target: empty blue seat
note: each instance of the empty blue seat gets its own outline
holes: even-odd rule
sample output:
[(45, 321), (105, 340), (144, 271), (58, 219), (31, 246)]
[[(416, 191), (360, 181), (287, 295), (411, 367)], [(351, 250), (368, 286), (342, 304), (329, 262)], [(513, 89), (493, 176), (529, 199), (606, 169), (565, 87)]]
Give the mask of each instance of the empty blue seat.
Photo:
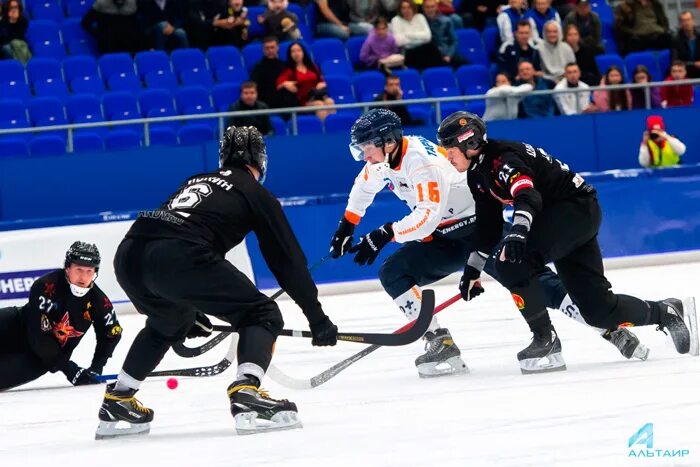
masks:
[(270, 115), (270, 121), (273, 127), (275, 135), (287, 135), (287, 128), (286, 123), (280, 116), (276, 115)]
[(43, 42), (39, 42), (32, 45), (32, 52), (34, 57), (50, 57), (54, 58), (61, 59), (66, 56), (66, 50), (62, 43), (58, 42), (53, 42), (45, 41)]
[(29, 24), (26, 35), (27, 42), (32, 46), (32, 50), (39, 44), (55, 43), (60, 44), (61, 40), (59, 27), (57, 22), (50, 20), (34, 20), (29, 22)]
[(107, 83), (112, 76), (136, 76), (132, 59), (130, 55), (126, 53), (115, 53), (111, 54), (106, 54), (97, 59), (103, 80)]
[(354, 116), (346, 113), (338, 113), (334, 114), (331, 114), (326, 117), (325, 123), (326, 133), (341, 132), (346, 132), (350, 130), (356, 119)]
[[(148, 118), (173, 117), (179, 115), (172, 107), (157, 107), (151, 109), (147, 111), (143, 111), (143, 114)], [(169, 128), (176, 129), (180, 127), (182, 122), (179, 120), (172, 121), (160, 122), (149, 123), (149, 129), (160, 128), (166, 127)]]
[(71, 18), (82, 18), (91, 8), (95, 0), (63, 0), (65, 7), (67, 16)]
[(500, 43), (500, 34), (497, 26), (488, 26), (484, 28), (481, 34), (485, 50), (489, 59), (495, 59), (497, 54)]
[(65, 83), (61, 80), (62, 81), (40, 81), (34, 84), (34, 92), (35, 96), (42, 97), (54, 97), (58, 98), (63, 101), (69, 96), (69, 92), (67, 87)]
[[(190, 87), (184, 87), (179, 90), (176, 95), (176, 105), (179, 113), (185, 115), (211, 113), (216, 112), (210, 101), (210, 97), (207, 89), (201, 86), (192, 86)], [(212, 130), (218, 126), (218, 119), (195, 120), (188, 124), (195, 125), (208, 125)]]
[(76, 56), (72, 57), (69, 57), (63, 60), (63, 72), (66, 82), (69, 83), (76, 79), (85, 79), (86, 77), (99, 79), (99, 72), (97, 62), (94, 57), (86, 56)]
[(264, 36), (265, 32), (264, 26), (257, 21), (257, 17), (265, 12), (266, 7), (260, 6), (248, 6), (248, 18), (250, 18), (250, 24), (248, 30), (248, 35), (250, 39), (261, 38)]
[(365, 36), (352, 36), (346, 41), (346, 45), (348, 57), (353, 66), (357, 67), (361, 65), (360, 58), (360, 54), (361, 48), (366, 38)]
[(212, 89), (212, 97), (216, 111), (227, 111), (232, 104), (240, 98), (240, 83), (221, 83), (216, 85)]
[(160, 112), (157, 113), (163, 113), (169, 110), (174, 113), (174, 106), (172, 93), (168, 90), (164, 89), (149, 89), (141, 92), (139, 99), (141, 111), (143, 115), (149, 116), (149, 112), (156, 109)]
[[(97, 97), (85, 94), (76, 95), (70, 96), (66, 102), (66, 111), (69, 122), (74, 123), (82, 123), (103, 121), (102, 111), (101, 109), (100, 102)], [(96, 129), (90, 131), (97, 131)]]
[(134, 130), (121, 128), (110, 131), (107, 133), (104, 139), (106, 148), (110, 150), (124, 150), (138, 148), (141, 144), (141, 138), (139, 133)]
[(126, 91), (138, 93), (142, 88), (142, 84), (140, 80), (136, 75), (132, 74), (117, 74), (109, 77), (107, 82), (108, 88), (112, 91)]
[[(242, 52), (243, 57), (245, 66), (249, 73), (253, 70), (254, 66), (263, 58), (262, 44), (258, 42), (247, 45), (243, 47)], [(284, 61), (286, 59), (280, 55), (280, 59)]]
[(42, 97), (30, 100), (28, 108), (32, 126), (45, 126), (66, 124), (67, 122), (63, 105), (61, 101), (57, 98), (49, 97)]
[(327, 60), (348, 60), (347, 52), (343, 43), (340, 39), (334, 38), (319, 38), (312, 44), (311, 49), (314, 59), (316, 63), (322, 63)]
[(82, 27), (80, 18), (67, 18), (61, 25), (61, 31), (62, 41), (64, 44), (68, 44), (72, 41), (76, 40), (80, 41), (84, 40), (87, 41), (93, 37)]
[(489, 63), (488, 55), (485, 50), (481, 35), (476, 29), (468, 28), (456, 30), (458, 42), (458, 53), (472, 64), (479, 64), (488, 65)]
[(103, 96), (102, 101), (105, 116), (106, 120), (127, 120), (141, 118), (142, 116), (139, 110), (136, 98), (134, 94), (129, 92), (111, 92)]
[(213, 73), (216, 78), (217, 82), (227, 82), (236, 81), (240, 82), (248, 78), (248, 74), (245, 70), (243, 63), (243, 58), (240, 51), (236, 47), (230, 46), (218, 46), (207, 49), (207, 60), (209, 64), (209, 68)]
[(135, 54), (135, 62), (138, 72), (140, 78), (144, 79), (147, 74), (154, 71), (171, 71), (170, 59), (166, 53), (162, 51), (145, 51)]
[(174, 50), (171, 54), (171, 60), (175, 74), (179, 77), (186, 70), (191, 70), (198, 71), (207, 70), (205, 56), (200, 49), (190, 48), (185, 49), (180, 49)]
[(178, 82), (176, 77), (173, 72), (169, 71), (155, 71), (147, 74), (145, 78), (146, 87), (150, 88), (167, 89), (171, 91), (175, 91), (178, 87)]
[(350, 77), (341, 75), (329, 75), (325, 77), (329, 94), (337, 103), (341, 103), (338, 101), (346, 101), (350, 98), (354, 99), (354, 93)]
[(180, 144), (185, 145), (202, 144), (214, 140), (214, 133), (211, 127), (207, 125), (193, 123), (189, 123), (184, 125), (179, 129), (178, 134)]
[(347, 60), (332, 59), (334, 60), (327, 60), (321, 63), (321, 71), (324, 76), (333, 74), (346, 75), (352, 75), (354, 71), (351, 63)]
[(2, 74), (0, 72), (0, 101), (7, 99), (18, 99), (25, 102), (31, 98), (31, 92), (29, 86), (24, 80), (20, 81), (7, 81), (5, 82), (1, 81)]
[(239, 83), (248, 80), (249, 78), (247, 70), (243, 67), (234, 68), (230, 67), (221, 67), (214, 70), (214, 74), (216, 82), (221, 83)]
[(591, 9), (598, 14), (601, 23), (606, 24), (614, 24), (614, 13), (612, 7), (608, 4), (606, 0), (594, 0), (591, 4)]
[(671, 55), (671, 49), (663, 49), (665, 50), (660, 50), (656, 52), (657, 59), (659, 67), (661, 73), (664, 78), (670, 73)]
[(85, 93), (90, 94), (101, 95), (105, 90), (103, 81), (98, 76), (85, 76), (81, 78), (79, 77), (69, 82), (69, 86), (73, 94)]
[(601, 75), (605, 75), (610, 66), (615, 66), (619, 67), (622, 72), (625, 73), (625, 67), (623, 59), (619, 55), (615, 54), (603, 54), (595, 56), (595, 60), (598, 66)]
[(168, 127), (158, 127), (149, 129), (149, 144), (152, 146), (156, 145), (169, 146), (174, 146), (178, 144), (177, 135), (175, 129)]
[(65, 141), (62, 137), (55, 135), (40, 135), (32, 138), (29, 145), (31, 156), (48, 156), (61, 155), (66, 152), (66, 145)]
[(26, 140), (20, 137), (4, 137), (0, 139), (0, 157), (9, 156), (17, 157), (28, 156), (29, 154), (29, 148)]
[(85, 39), (74, 39), (69, 42), (66, 47), (68, 52), (71, 56), (84, 55), (94, 56), (98, 56), (99, 52), (95, 40), (92, 38)]
[(27, 72), (29, 79), (29, 83), (34, 86), (38, 82), (42, 82), (63, 81), (63, 78), (59, 61), (53, 58), (34, 58), (27, 63)]
[(59, 2), (56, 0), (46, 0), (39, 2), (32, 2), (28, 4), (28, 11), (33, 20), (51, 20), (56, 22), (60, 22), (64, 20), (64, 13)]
[(104, 148), (104, 143), (102, 137), (98, 133), (85, 130), (84, 131), (75, 133), (73, 136), (73, 152), (79, 153), (80, 152), (102, 151)]
[(619, 54), (619, 51), (615, 41), (612, 37), (608, 38), (603, 36), (601, 39), (601, 42), (603, 46), (604, 50), (606, 54), (615, 54), (615, 55)]
[[(298, 115), (296, 121), (297, 119), (297, 134), (301, 135), (308, 134), (323, 134), (323, 125), (320, 119), (314, 115)], [(292, 132), (292, 120), (290, 119), (289, 123), (290, 135)]]
[(360, 102), (365, 102), (372, 101), (383, 92), (385, 77), (383, 74), (377, 71), (358, 72), (353, 78), (353, 86), (355, 90), (355, 94)]
[(11, 82), (26, 82), (25, 73), (24, 68), (20, 62), (16, 60), (0, 60), (0, 85), (4, 85)]
[(0, 128), (6, 129), (17, 128), (25, 128), (29, 126), (29, 123), (27, 118), (26, 109), (24, 102), (18, 99), (9, 99), (0, 101)]
[(655, 53), (651, 51), (646, 51), (642, 52), (634, 52), (629, 54), (624, 58), (625, 68), (628, 77), (633, 78), (634, 68), (639, 65), (643, 65), (646, 66), (650, 73), (653, 81), (662, 81), (664, 77), (663, 76)]
[(484, 94), (487, 92), (490, 87), (489, 69), (484, 66), (479, 64), (462, 65), (456, 72), (456, 77), (460, 88), (463, 94), (467, 95)]
[(453, 96), (459, 93), (456, 81), (452, 69), (447, 67), (438, 67), (434, 68), (426, 69), (422, 74), (424, 86), (430, 96), (434, 97), (449, 96)]
[(206, 87), (211, 87), (213, 84), (213, 80), (211, 75), (208, 69), (204, 68), (199, 68), (191, 70), (185, 70), (181, 72), (180, 77), (180, 81), (183, 86), (200, 85)]
[(400, 79), (400, 84), (404, 94), (404, 99), (416, 98), (418, 97), (409, 97), (409, 95), (414, 95), (417, 89), (423, 90), (423, 86), (420, 74), (416, 69), (404, 69), (393, 71), (393, 74)]

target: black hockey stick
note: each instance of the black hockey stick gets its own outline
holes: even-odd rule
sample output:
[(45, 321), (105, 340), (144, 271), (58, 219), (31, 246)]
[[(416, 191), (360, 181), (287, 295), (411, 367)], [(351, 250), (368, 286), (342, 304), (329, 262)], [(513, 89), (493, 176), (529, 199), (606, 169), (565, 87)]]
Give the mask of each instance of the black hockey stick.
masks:
[[(409, 344), (421, 338), (427, 330), (432, 319), (435, 303), (434, 291), (430, 289), (425, 289), (422, 294), (421, 308), (418, 317), (413, 325), (403, 333), (397, 334), (392, 333), (388, 334), (384, 333), (338, 333), (337, 338), (340, 341), (368, 344), (372, 344), (380, 346), (400, 346)], [(308, 331), (293, 330), (283, 329), (279, 335), (285, 336), (309, 338), (313, 337), (312, 333)], [(233, 328), (229, 326), (224, 326), (214, 325), (214, 330), (226, 332), (232, 332)]]
[[(326, 370), (308, 379), (298, 379), (287, 375), (277, 368), (274, 364), (270, 366), (267, 373), (274, 382), (293, 389), (309, 389), (317, 387), (325, 383), (356, 362), (382, 347), (378, 345), (372, 345), (332, 366)], [(433, 315), (440, 312), (449, 306), (460, 300), (461, 295), (457, 294), (436, 307), (433, 312)], [(413, 325), (415, 321), (409, 323), (393, 332), (396, 334), (402, 333)]]
[[(183, 341), (176, 344), (172, 347), (176, 354), (184, 358), (191, 358), (196, 357), (210, 350), (224, 340), (230, 333), (228, 332), (223, 332), (206, 342), (200, 346), (191, 348), (186, 346)], [(309, 272), (313, 271), (331, 257), (330, 254), (320, 259), (309, 268)], [(274, 301), (285, 292), (284, 289), (280, 289), (273, 294), (270, 298)]]

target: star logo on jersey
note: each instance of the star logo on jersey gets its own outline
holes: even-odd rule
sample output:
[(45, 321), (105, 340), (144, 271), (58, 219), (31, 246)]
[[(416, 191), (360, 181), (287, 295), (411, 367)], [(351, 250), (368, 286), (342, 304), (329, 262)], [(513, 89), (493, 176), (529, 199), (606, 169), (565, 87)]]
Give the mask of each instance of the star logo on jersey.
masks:
[(53, 333), (55, 337), (58, 341), (61, 347), (64, 347), (69, 338), (82, 336), (85, 332), (78, 331), (70, 324), (68, 312), (65, 312), (60, 322), (54, 324), (53, 329)]
[(51, 282), (49, 282), (45, 284), (44, 289), (44, 295), (49, 298), (53, 298), (55, 291), (55, 284)]
[(107, 309), (112, 308), (112, 305), (110, 301), (107, 296), (104, 296), (103, 301), (103, 308)]
[(85, 310), (85, 312), (83, 314), (83, 318), (87, 321), (91, 321), (91, 316), (89, 310)]
[(525, 304), (524, 299), (520, 295), (513, 293), (512, 292), (512, 297), (514, 302), (519, 310), (521, 311), (525, 308)]

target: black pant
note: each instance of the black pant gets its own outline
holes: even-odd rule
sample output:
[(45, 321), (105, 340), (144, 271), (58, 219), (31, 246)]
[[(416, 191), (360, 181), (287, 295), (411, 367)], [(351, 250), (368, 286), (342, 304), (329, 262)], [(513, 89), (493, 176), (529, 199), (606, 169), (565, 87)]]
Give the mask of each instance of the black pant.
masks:
[(184, 338), (194, 322), (197, 311), (217, 317), (231, 324), (239, 332), (238, 361), (256, 364), (266, 371), (271, 359), (273, 343), (283, 327), (283, 320), (277, 304), (259, 291), (249, 279), (224, 258), (206, 246), (176, 239), (127, 239), (120, 244), (115, 256), (114, 264), (117, 280), (138, 311), (147, 316), (146, 326), (137, 336), (129, 351), (123, 368), (126, 373), (138, 380), (142, 380), (154, 369), (171, 346)]
[(12, 388), (34, 380), (48, 372), (37, 356), (33, 354), (27, 345), (25, 338), (26, 333), (23, 327), (19, 308), (12, 307), (0, 309), (0, 391)]
[(547, 207), (536, 216), (527, 239), (527, 254), (522, 263), (516, 264), (505, 261), (496, 261), (496, 269), (502, 284), (521, 299), (513, 297), (533, 332), (547, 328), (551, 324), (546, 308), (546, 300), (541, 285), (534, 279), (543, 265), (553, 260), (561, 281), (588, 324), (601, 328), (614, 329), (620, 324), (627, 323), (638, 325), (654, 324), (659, 322), (659, 306), (654, 302), (647, 302), (630, 296), (612, 293), (610, 284), (604, 275), (602, 257), (597, 237), (602, 215), (596, 197), (591, 194), (560, 202)]

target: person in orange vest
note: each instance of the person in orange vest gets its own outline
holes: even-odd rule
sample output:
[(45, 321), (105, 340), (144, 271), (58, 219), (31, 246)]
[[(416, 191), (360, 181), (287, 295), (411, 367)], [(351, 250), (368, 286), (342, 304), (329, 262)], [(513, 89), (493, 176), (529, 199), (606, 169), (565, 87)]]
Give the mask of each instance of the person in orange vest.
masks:
[(652, 115), (647, 118), (647, 130), (643, 133), (643, 137), (639, 151), (639, 163), (644, 167), (650, 168), (659, 167), (672, 166), (680, 164), (680, 158), (686, 151), (686, 145), (677, 138), (666, 133), (663, 118), (657, 115)]

